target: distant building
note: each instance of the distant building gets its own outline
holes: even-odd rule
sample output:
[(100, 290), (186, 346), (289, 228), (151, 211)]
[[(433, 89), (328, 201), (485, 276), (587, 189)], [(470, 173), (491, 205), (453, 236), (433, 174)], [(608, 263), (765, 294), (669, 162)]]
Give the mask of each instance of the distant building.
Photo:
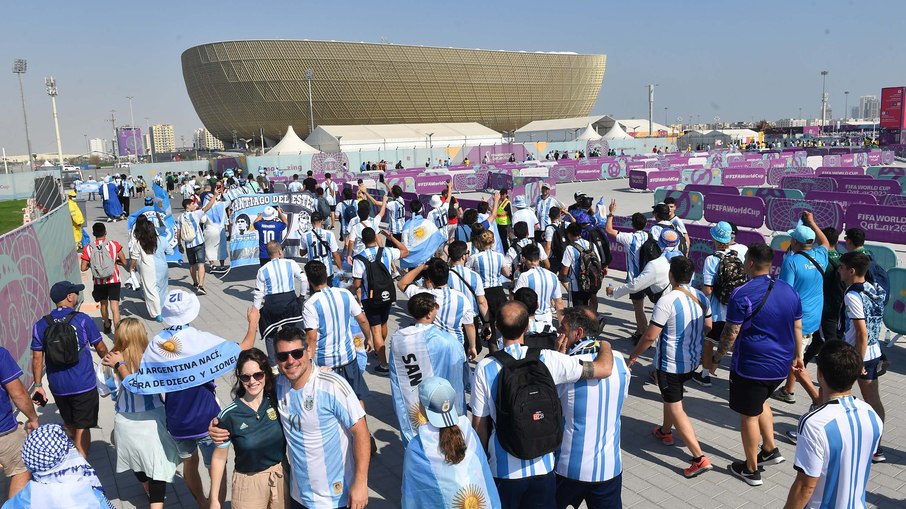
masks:
[(880, 118), (880, 100), (875, 96), (861, 96), (859, 102), (859, 114), (858, 118), (869, 120), (878, 119)]
[(206, 150), (224, 150), (224, 143), (215, 137), (205, 128), (200, 128), (195, 130), (194, 135), (194, 145), (197, 149)]
[(861, 117), (861, 111), (859, 106), (853, 106), (851, 109), (851, 113), (850, 118), (857, 119)]
[(95, 155), (104, 158), (109, 157), (113, 151), (110, 141), (102, 138), (95, 138), (90, 140), (89, 141), (89, 148), (90, 152), (89, 157)]
[(778, 128), (786, 128), (803, 127), (808, 124), (807, 120), (803, 119), (786, 118), (775, 121), (775, 126)]
[(151, 135), (151, 146), (155, 153), (171, 153), (176, 152), (176, 146), (174, 132), (172, 124), (156, 124), (151, 126), (150, 137)]

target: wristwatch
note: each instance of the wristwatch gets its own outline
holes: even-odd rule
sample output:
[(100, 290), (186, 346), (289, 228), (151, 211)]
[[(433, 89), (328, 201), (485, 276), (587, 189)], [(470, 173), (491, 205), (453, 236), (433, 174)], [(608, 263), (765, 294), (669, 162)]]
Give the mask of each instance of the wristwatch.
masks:
[(116, 371), (118, 371), (118, 369), (120, 366), (126, 364), (122, 361), (117, 361), (113, 366), (113, 370)]
[(33, 384), (34, 389), (35, 388), (42, 388), (43, 386), (43, 384), (39, 382), (37, 382)]

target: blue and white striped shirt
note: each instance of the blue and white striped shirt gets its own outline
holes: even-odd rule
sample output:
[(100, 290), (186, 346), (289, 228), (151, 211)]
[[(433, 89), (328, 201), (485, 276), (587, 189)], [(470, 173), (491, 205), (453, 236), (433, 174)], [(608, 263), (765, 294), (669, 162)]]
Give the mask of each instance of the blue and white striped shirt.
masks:
[(648, 233), (644, 231), (636, 231), (631, 233), (625, 232), (619, 232), (615, 239), (617, 243), (623, 246), (626, 252), (627, 260), (626, 264), (627, 268), (627, 283), (632, 281), (638, 276), (641, 271), (639, 267), (639, 251), (642, 245), (648, 239)]
[(195, 238), (191, 241), (183, 240), (186, 249), (198, 246), (204, 243), (203, 227), (202, 226), (206, 221), (206, 217), (205, 212), (200, 209), (197, 209), (191, 212), (184, 212), (180, 217), (176, 228), (179, 232), (184, 221), (189, 223), (195, 232)]
[(700, 365), (705, 334), (704, 329), (705, 319), (711, 317), (710, 302), (701, 291), (683, 284), (684, 289), (694, 294), (701, 304), (694, 302), (690, 296), (683, 292), (675, 289), (664, 295), (656, 303), (650, 323), (663, 328), (656, 342), (656, 350), (653, 363), (656, 369), (669, 373), (684, 374), (692, 371)]
[(461, 292), (447, 287), (432, 289), (427, 289), (413, 285), (406, 288), (405, 293), (410, 298), (419, 293), (432, 293), (439, 308), (434, 324), (443, 330), (455, 336), (463, 345), (465, 341), (463, 326), (467, 324), (473, 324), (475, 313), (469, 299)]
[(562, 300), (562, 287), (556, 275), (550, 271), (541, 267), (537, 267), (521, 274), (514, 287), (514, 291), (524, 287), (532, 289), (538, 295), (538, 306), (534, 318), (540, 324), (552, 324), (553, 318), (553, 308), (552, 301), (558, 300)]
[(436, 208), (427, 213), (426, 219), (432, 221), (439, 230), (445, 230), (447, 225), (449, 221), (448, 216), (448, 206), (445, 204), (440, 207)]
[(305, 330), (318, 330), (318, 336), (315, 361), (319, 365), (333, 368), (346, 365), (356, 360), (354, 338), (351, 332), (351, 325), (357, 315), (362, 314), (362, 309), (353, 295), (347, 289), (326, 287), (314, 293), (305, 303), (303, 310), (303, 319)]
[(480, 275), (486, 288), (501, 286), (501, 281), (502, 269), (507, 264), (505, 255), (491, 249), (487, 249), (472, 256), (469, 261), (469, 267)]
[(355, 463), (350, 428), (366, 416), (364, 411), (348, 382), (336, 373), (320, 371), (318, 365), (311, 365), (312, 373), (307, 383), (299, 389), (292, 389), (291, 383), (282, 375), (277, 377), (278, 409), (286, 440), (291, 471), (290, 496), (297, 502), (311, 509), (332, 509), (348, 505), (348, 492), (354, 481)]
[(477, 298), (485, 295), (483, 282), (481, 277), (477, 273), (463, 265), (450, 266), (450, 273), (448, 277), (448, 286), (453, 289), (459, 291), (469, 298), (475, 311), (479, 310)]
[[(353, 258), (352, 273), (353, 279), (361, 279), (362, 296), (361, 301), (368, 300), (368, 282), (365, 276), (366, 266), (358, 257), (361, 256), (370, 262), (374, 261), (380, 248), (379, 246), (372, 246), (364, 249)], [(393, 274), (393, 261), (400, 259), (400, 249), (389, 247), (384, 247), (382, 254), (382, 261), (389, 271)]]
[(539, 195), (536, 200), (535, 205), (535, 212), (542, 230), (545, 230), (550, 222), (550, 209), (554, 206), (560, 205), (559, 203), (553, 196), (549, 196), (546, 199)]
[(303, 235), (303, 245), (307, 251), (308, 261), (321, 261), (326, 267), (328, 278), (334, 274), (335, 268), (332, 258), (332, 253), (338, 252), (338, 246), (334, 232), (320, 228), (314, 228)]
[(308, 294), (308, 283), (305, 275), (297, 262), (283, 258), (277, 258), (270, 261), (258, 270), (256, 278), (256, 286), (253, 303), (256, 308), (261, 309), (265, 296), (295, 291), (295, 281), (299, 280), (301, 295)]
[(866, 508), (866, 494), (873, 454), (877, 450), (883, 429), (883, 423), (875, 411), (866, 403), (850, 395), (831, 400), (800, 418), (794, 465), (794, 469), (818, 480), (807, 508)]
[[(621, 446), (621, 410), (629, 389), (630, 372), (622, 356), (616, 353), (613, 358), (614, 363), (612, 375), (605, 379), (580, 380), (572, 384), (558, 386), (564, 420), (563, 439), (557, 457), (556, 471), (558, 475), (573, 480), (584, 482), (605, 482), (622, 473)], [(591, 339), (579, 343), (571, 350), (570, 356), (588, 362), (593, 361), (597, 348), (597, 343)]]
[(391, 234), (398, 234), (402, 233), (404, 224), (406, 220), (406, 213), (404, 200), (401, 198), (396, 199), (388, 199), (386, 206), (387, 219), (388, 223), (388, 229)]
[(115, 404), (115, 409), (116, 413), (135, 413), (148, 411), (163, 407), (164, 403), (160, 394), (148, 395), (142, 395), (133, 393), (128, 390), (129, 385), (123, 384), (117, 384), (119, 387)]

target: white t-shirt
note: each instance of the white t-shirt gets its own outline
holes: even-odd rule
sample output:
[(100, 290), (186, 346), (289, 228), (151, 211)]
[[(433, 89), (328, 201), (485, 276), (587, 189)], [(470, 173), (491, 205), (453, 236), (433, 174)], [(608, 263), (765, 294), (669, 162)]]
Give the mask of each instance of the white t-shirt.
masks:
[(529, 236), (533, 237), (535, 228), (539, 223), (538, 218), (533, 210), (529, 208), (524, 208), (522, 209), (516, 209), (512, 217), (512, 224), (514, 225), (519, 222), (525, 222), (528, 227)]
[[(578, 292), (579, 290), (577, 279), (578, 270), (576, 270), (579, 262), (579, 249), (586, 250), (590, 249), (590, 245), (588, 241), (580, 238), (576, 240), (575, 245), (567, 246), (564, 251), (562, 263), (564, 267), (569, 267), (570, 287), (570, 292)], [(598, 255), (594, 250), (590, 251), (596, 256)]]

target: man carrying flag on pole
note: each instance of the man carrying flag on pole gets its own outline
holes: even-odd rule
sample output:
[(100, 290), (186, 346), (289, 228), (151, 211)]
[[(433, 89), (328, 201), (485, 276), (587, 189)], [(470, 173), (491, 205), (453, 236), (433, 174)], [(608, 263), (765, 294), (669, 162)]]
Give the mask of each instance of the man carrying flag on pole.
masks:
[(416, 214), (403, 225), (402, 232), (402, 242), (409, 250), (409, 255), (400, 260), (400, 268), (408, 269), (422, 265), (433, 256), (447, 241), (446, 231), (439, 230), (434, 222)]

